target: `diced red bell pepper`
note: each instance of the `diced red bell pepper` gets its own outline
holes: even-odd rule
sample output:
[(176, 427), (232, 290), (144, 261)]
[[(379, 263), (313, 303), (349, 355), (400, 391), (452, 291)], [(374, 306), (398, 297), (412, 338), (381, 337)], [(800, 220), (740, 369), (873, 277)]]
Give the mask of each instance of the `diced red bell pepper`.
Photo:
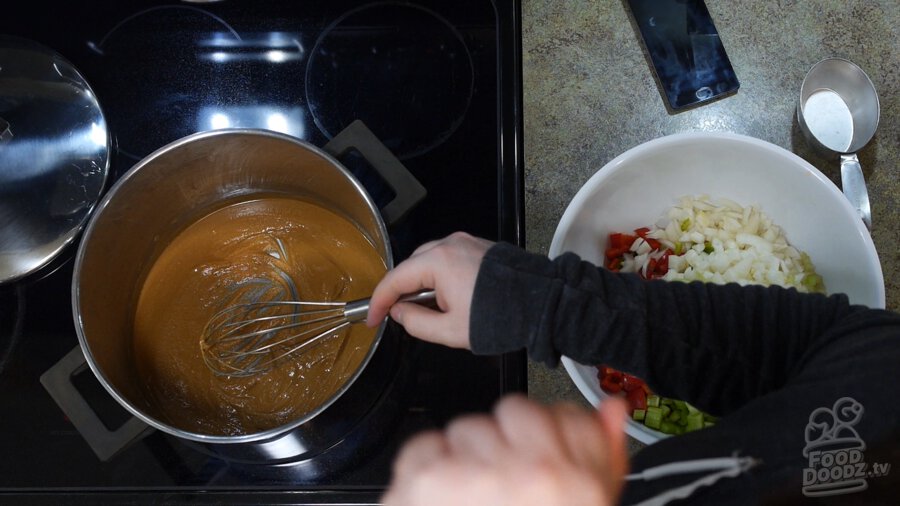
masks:
[(620, 233), (613, 233), (609, 235), (609, 243), (605, 251), (605, 255), (607, 259), (614, 259), (620, 257), (629, 251), (632, 244), (636, 239), (636, 237), (628, 234)]
[(630, 412), (636, 409), (647, 409), (647, 395), (645, 391), (641, 388), (637, 388), (632, 390), (631, 390), (626, 393), (626, 399), (630, 408)]
[(623, 373), (609, 367), (601, 366), (598, 374), (601, 388), (606, 392), (610, 394), (616, 394), (622, 391), (624, 377)]
[(641, 389), (644, 382), (637, 377), (623, 372), (623, 384), (622, 382), (623, 389), (627, 392), (637, 389)]
[(667, 249), (660, 258), (656, 265), (656, 273), (661, 276), (665, 275), (668, 270), (669, 257), (673, 250)]
[(630, 250), (627, 246), (623, 248), (608, 248), (605, 253), (606, 259), (615, 259), (621, 257)]
[(617, 249), (624, 248), (626, 249), (630, 247), (632, 243), (636, 240), (636, 236), (628, 234), (622, 233), (613, 233), (609, 235), (609, 244), (608, 248), (613, 248)]
[(640, 237), (646, 241), (650, 247), (654, 250), (660, 249), (661, 245), (660, 241), (653, 238), (647, 236), (650, 231), (650, 227), (643, 227), (638, 229), (635, 229), (635, 233)]
[(610, 368), (604, 379), (609, 379), (621, 385), (624, 380), (624, 374), (620, 371)]
[(613, 376), (609, 376), (600, 381), (600, 385), (603, 390), (609, 394), (616, 394), (622, 391), (621, 379), (617, 381)]
[(650, 279), (654, 277), (657, 268), (658, 260), (654, 258), (650, 258), (647, 265), (646, 278)]
[(619, 394), (624, 394), (632, 409), (646, 409), (646, 399), (652, 392), (643, 380), (636, 376), (628, 374), (608, 366), (602, 364), (597, 366), (597, 377), (600, 382), (601, 388), (607, 393), (612, 395)]

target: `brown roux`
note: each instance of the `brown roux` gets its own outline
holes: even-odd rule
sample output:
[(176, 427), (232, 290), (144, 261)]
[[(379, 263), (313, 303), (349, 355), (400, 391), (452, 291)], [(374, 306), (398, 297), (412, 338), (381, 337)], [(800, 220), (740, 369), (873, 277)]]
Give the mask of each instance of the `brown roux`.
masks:
[(370, 349), (377, 330), (354, 324), (336, 338), (326, 340), (309, 352), (279, 363), (273, 370), (251, 377), (227, 377), (213, 374), (200, 355), (199, 338), (207, 320), (224, 305), (234, 302), (235, 292), (266, 279), (276, 288), (285, 285), (277, 273), (279, 269), (291, 277), (303, 300), (349, 300), (368, 297), (387, 269), (377, 249), (352, 222), (315, 204), (301, 200), (268, 197), (234, 204), (214, 211), (187, 227), (168, 244), (151, 268), (141, 290), (135, 316), (134, 347), (136, 366), (155, 417), (181, 430), (210, 435), (233, 435), (253, 433), (279, 427), (314, 410), (341, 388), (360, 365)]

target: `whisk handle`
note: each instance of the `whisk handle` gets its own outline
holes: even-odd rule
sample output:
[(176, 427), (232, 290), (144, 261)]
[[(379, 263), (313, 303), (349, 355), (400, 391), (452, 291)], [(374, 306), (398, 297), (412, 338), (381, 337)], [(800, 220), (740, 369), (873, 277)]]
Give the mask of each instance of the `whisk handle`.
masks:
[[(349, 322), (356, 322), (364, 320), (367, 316), (369, 307), (370, 298), (349, 302), (344, 306), (344, 315)], [(399, 298), (397, 302), (411, 302), (423, 304), (430, 303), (435, 301), (435, 294), (434, 290), (427, 290), (405, 295)]]

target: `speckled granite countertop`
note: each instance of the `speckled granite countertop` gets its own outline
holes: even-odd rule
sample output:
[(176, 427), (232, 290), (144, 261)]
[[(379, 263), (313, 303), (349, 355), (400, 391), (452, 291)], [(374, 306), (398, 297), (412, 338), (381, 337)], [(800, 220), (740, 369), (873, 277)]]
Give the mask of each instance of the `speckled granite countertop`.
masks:
[[(895, 0), (773, 0), (753, 2), (706, 1), (742, 86), (736, 95), (676, 115), (668, 113), (622, 0), (523, 0), (523, 55), (525, 136), (526, 248), (546, 254), (558, 222), (571, 198), (592, 174), (617, 155), (641, 143), (665, 135), (689, 131), (726, 131), (756, 137), (789, 149), (810, 162), (840, 186), (839, 160), (816, 155), (806, 142), (797, 125), (795, 107), (803, 77), (814, 63), (829, 56), (845, 57), (865, 69), (875, 85), (881, 101), (881, 120), (875, 137), (859, 154), (868, 186), (873, 218), (873, 237), (885, 274), (888, 309), (900, 310), (900, 146), (900, 96), (900, 4)], [(545, 401), (572, 400), (587, 405), (562, 368), (551, 370), (536, 364), (529, 364), (529, 395)]]

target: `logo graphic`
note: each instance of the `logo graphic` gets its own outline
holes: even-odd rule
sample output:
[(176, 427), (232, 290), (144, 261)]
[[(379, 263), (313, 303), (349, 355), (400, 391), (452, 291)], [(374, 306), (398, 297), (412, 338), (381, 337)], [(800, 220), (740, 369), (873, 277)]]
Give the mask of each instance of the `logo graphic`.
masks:
[(817, 408), (810, 414), (805, 433), (806, 445), (802, 454), (808, 458), (808, 467), (803, 470), (803, 494), (810, 497), (838, 495), (862, 491), (868, 488), (867, 478), (886, 475), (891, 467), (889, 463), (873, 464), (871, 472), (864, 460), (865, 443), (854, 428), (863, 416), (864, 410), (860, 403), (849, 397), (844, 397), (837, 400), (831, 409), (824, 407)]

